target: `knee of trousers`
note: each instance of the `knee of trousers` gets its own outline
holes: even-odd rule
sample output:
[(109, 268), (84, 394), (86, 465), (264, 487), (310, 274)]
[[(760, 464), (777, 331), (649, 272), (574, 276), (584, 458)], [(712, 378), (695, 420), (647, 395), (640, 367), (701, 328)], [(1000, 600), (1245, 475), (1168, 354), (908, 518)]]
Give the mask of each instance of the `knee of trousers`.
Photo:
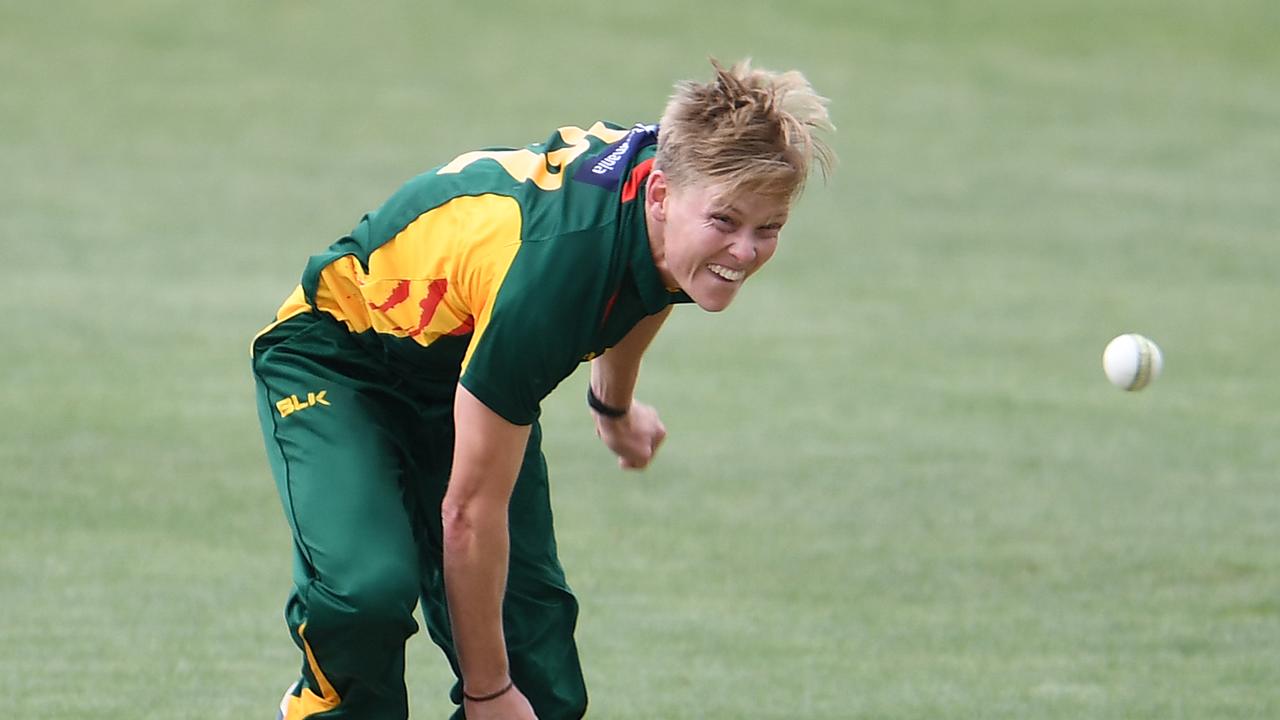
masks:
[(587, 692), (579, 674), (562, 680), (549, 693), (544, 691), (539, 698), (529, 698), (534, 705), (540, 720), (579, 720), (586, 715), (588, 703)]
[(398, 664), (403, 655), (405, 641), (418, 630), (413, 615), (419, 592), (418, 579), (413, 573), (364, 573), (360, 578), (348, 578), (341, 585), (313, 579), (301, 590), (303, 613), (294, 623), (305, 628), (303, 635), (320, 665), (329, 672), (351, 676), (380, 675)]
[(549, 720), (566, 720), (580, 718), (585, 715), (588, 699), (574, 636), (578, 610), (576, 598), (567, 589), (547, 587), (536, 593), (530, 594), (509, 591), (504, 615), (512, 675), (533, 705), (539, 717)]

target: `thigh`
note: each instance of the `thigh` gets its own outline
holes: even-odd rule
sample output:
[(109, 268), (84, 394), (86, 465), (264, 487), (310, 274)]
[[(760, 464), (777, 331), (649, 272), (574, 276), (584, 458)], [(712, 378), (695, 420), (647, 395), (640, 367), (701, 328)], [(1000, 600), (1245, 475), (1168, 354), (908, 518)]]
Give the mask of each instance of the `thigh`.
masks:
[(318, 576), (323, 577), (328, 591), (341, 595), (367, 586), (372, 579), (402, 577), (415, 597), (418, 578), (417, 548), (403, 495), (403, 462), (389, 393), (378, 384), (359, 347), (345, 346), (342, 336), (323, 324), (312, 320), (279, 330), (289, 336), (259, 351), (254, 359), (259, 411), (267, 452), (301, 562), (297, 567), (299, 587)]

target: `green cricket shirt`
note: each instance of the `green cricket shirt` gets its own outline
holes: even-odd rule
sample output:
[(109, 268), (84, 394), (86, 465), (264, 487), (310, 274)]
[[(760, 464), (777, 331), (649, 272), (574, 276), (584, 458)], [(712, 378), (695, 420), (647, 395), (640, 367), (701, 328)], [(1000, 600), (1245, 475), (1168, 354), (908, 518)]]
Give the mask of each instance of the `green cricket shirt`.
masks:
[(323, 312), (345, 325), (368, 349), (383, 358), (390, 377), (411, 387), (438, 393), (459, 383), (510, 423), (529, 424), (537, 418), (541, 400), (578, 366), (620, 341), (637, 322), (675, 302), (690, 302), (687, 294), (665, 288), (651, 255), (643, 206), (644, 188), (656, 149), (657, 126), (639, 124), (629, 130), (601, 121), (588, 128), (561, 127), (542, 143), (466, 153), (409, 181), (344, 237), (308, 261), (300, 286), (277, 312), (277, 323), (303, 312)]

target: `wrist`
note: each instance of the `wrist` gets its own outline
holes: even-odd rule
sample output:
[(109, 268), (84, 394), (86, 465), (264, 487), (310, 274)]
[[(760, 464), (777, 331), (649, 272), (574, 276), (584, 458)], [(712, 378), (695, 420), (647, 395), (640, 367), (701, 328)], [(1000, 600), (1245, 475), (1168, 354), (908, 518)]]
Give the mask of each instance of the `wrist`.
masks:
[(587, 402), (592, 411), (601, 416), (612, 419), (620, 418), (626, 415), (629, 411), (630, 407), (618, 407), (607, 404), (600, 399), (595, 393), (592, 387), (588, 384), (587, 393)]
[(497, 686), (497, 689), (489, 692), (479, 693), (474, 692), (468, 687), (464, 687), (462, 694), (465, 700), (475, 703), (479, 703), (494, 700), (510, 691), (514, 686), (513, 680), (508, 677), (503, 684)]

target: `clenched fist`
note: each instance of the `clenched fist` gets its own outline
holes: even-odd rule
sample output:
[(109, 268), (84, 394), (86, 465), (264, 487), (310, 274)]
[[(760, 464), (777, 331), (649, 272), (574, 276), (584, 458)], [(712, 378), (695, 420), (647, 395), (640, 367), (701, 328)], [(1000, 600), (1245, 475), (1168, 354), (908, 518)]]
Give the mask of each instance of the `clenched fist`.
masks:
[(666, 435), (666, 430), (654, 407), (634, 401), (624, 416), (613, 418), (595, 414), (595, 421), (598, 435), (607, 447), (619, 457), (619, 467), (626, 469), (643, 469), (649, 464)]

